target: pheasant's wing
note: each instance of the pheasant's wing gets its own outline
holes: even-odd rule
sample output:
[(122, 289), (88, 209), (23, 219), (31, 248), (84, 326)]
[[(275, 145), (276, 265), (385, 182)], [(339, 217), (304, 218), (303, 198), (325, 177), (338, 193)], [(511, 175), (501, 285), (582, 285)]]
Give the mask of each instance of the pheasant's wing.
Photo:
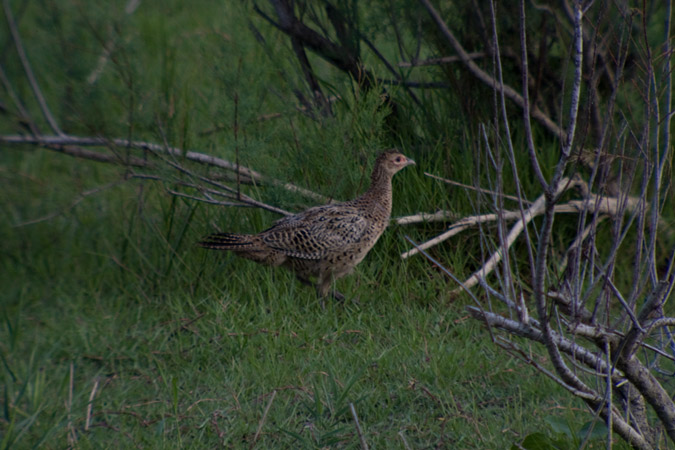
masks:
[(369, 226), (368, 220), (355, 208), (344, 205), (326, 205), (312, 208), (296, 215), (283, 218), (278, 221), (269, 229), (261, 233), (262, 238), (266, 245), (291, 257), (304, 259), (317, 260), (348, 245), (359, 242), (367, 231)]

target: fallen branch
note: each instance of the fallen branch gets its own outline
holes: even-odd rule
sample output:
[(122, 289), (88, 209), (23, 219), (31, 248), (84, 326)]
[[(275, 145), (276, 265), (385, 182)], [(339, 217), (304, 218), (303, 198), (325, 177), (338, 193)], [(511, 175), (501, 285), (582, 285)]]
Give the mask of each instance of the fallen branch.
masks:
[(419, 214), (401, 217), (394, 219), (395, 223), (399, 225), (405, 225), (428, 222), (440, 221), (455, 220), (458, 218), (458, 214), (445, 210), (441, 210), (435, 213), (421, 213)]
[[(572, 200), (566, 203), (555, 205), (554, 213), (578, 213), (582, 212), (597, 213), (601, 215), (615, 216), (627, 212), (632, 212), (639, 206), (640, 198), (629, 196), (623, 198), (607, 197), (594, 194), (590, 194), (586, 199)], [(501, 219), (508, 221), (521, 219), (524, 215), (519, 211), (512, 211), (508, 210), (500, 213), (493, 213), (470, 216), (463, 218), (449, 226), (448, 230), (432, 239), (421, 244), (419, 246), (401, 254), (401, 258), (405, 259), (442, 242), (469, 228), (472, 228), (484, 223), (496, 222)], [(431, 214), (422, 213), (395, 219), (396, 224), (405, 225), (415, 223), (433, 221), (441, 221), (452, 217), (452, 212), (441, 211)], [(575, 187), (587, 187), (586, 183), (580, 180), (562, 179), (560, 185), (565, 190)], [(542, 203), (537, 208), (533, 206), (525, 211), (529, 216), (528, 222), (533, 218), (544, 213)], [(545, 196), (541, 195), (537, 201), (543, 202)]]
[[(522, 218), (517, 221), (507, 236), (505, 241), (481, 268), (465, 281), (463, 289), (472, 287), (479, 283), (479, 279), (484, 278), (492, 271), (502, 258), (504, 253), (509, 249), (516, 239), (527, 225), (536, 216), (545, 213), (546, 196), (542, 195), (537, 199), (533, 205), (522, 213)], [(564, 178), (558, 183), (558, 187), (554, 195), (558, 197), (570, 184), (570, 179)], [(453, 294), (460, 293), (461, 289), (457, 288), (450, 292)]]
[[(122, 162), (119, 158), (94, 152), (78, 151), (68, 146), (95, 147), (132, 148), (142, 150), (146, 150), (161, 154), (165, 154), (179, 158), (183, 158), (194, 162), (240, 173), (258, 182), (265, 182), (284, 189), (290, 192), (297, 193), (325, 204), (329, 201), (327, 197), (295, 185), (272, 178), (264, 176), (258, 172), (244, 166), (240, 166), (225, 159), (194, 151), (186, 151), (176, 147), (166, 146), (144, 141), (133, 141), (125, 139), (110, 139), (99, 137), (85, 137), (68, 135), (60, 136), (41, 136), (5, 135), (0, 137), (0, 142), (7, 144), (28, 144), (39, 145), (46, 148), (63, 152), (73, 156), (107, 162)], [(140, 160), (132, 159), (132, 165), (140, 165)]]

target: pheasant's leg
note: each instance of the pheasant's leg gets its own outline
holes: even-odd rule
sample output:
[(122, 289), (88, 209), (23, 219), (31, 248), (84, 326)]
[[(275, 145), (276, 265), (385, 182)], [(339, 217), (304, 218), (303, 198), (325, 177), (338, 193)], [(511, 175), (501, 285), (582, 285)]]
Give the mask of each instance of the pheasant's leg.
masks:
[(327, 296), (329, 291), (332, 280), (330, 274), (320, 274), (317, 280), (316, 288), (317, 294), (321, 299)]
[(326, 296), (328, 296), (330, 290), (330, 294), (336, 301), (341, 302), (345, 300), (345, 296), (334, 288), (331, 292), (331, 285), (334, 279), (331, 275), (326, 275), (324, 276), (319, 276), (316, 287), (317, 291), (317, 295), (321, 298), (321, 303), (323, 308), (323, 302)]
[[(317, 283), (313, 283), (308, 279), (304, 277), (300, 276), (296, 276), (299, 281), (303, 284), (310, 286), (316, 289), (317, 295), (320, 299), (322, 309), (325, 308), (324, 298), (328, 293), (329, 284), (325, 287)], [(332, 291), (331, 295), (335, 300), (340, 301), (344, 301), (344, 295), (337, 291)]]

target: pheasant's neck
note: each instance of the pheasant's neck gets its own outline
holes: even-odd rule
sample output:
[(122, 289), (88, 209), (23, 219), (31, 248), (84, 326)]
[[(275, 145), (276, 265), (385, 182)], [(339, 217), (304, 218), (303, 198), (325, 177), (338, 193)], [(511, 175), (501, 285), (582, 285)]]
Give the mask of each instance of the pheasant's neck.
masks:
[(390, 216), (392, 205), (392, 182), (391, 177), (386, 174), (374, 172), (371, 179), (371, 184), (368, 190), (360, 197), (359, 202), (366, 208), (371, 209), (370, 213), (387, 218)]

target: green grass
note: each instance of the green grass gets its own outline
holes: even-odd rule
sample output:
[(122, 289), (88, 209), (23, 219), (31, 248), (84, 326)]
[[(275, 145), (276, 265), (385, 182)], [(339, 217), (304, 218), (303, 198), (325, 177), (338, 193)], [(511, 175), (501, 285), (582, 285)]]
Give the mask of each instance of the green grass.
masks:
[[(118, 168), (76, 160), (38, 148), (2, 148), (0, 152), (0, 448), (359, 448), (359, 442), (348, 404), (353, 403), (371, 448), (507, 448), (535, 431), (558, 437), (550, 422), (566, 424), (574, 434), (589, 419), (581, 405), (532, 369), (506, 356), (490, 340), (489, 333), (463, 310), (468, 299), (449, 300), (448, 291), (455, 286), (419, 256), (402, 262), (398, 255), (410, 247), (402, 237), (429, 238), (440, 226), (391, 227), (354, 274), (336, 283), (346, 302), (321, 307), (312, 289), (298, 283), (291, 274), (199, 248), (194, 243), (215, 228), (246, 232), (262, 229), (278, 217), (260, 210), (224, 209), (168, 196), (158, 185), (129, 181), (90, 196), (69, 208), (81, 193), (121, 178)], [(163, 134), (172, 144), (233, 159), (234, 94), (238, 94), (242, 164), (337, 199), (347, 199), (364, 190), (376, 150), (398, 145), (418, 162), (417, 168), (406, 169), (395, 178), (394, 216), (444, 208), (470, 213), (469, 195), (422, 176), (422, 170), (469, 181), (473, 128), (463, 128), (465, 118), (444, 116), (441, 111), (453, 98), (430, 99), (439, 112), (432, 123), (412, 116), (408, 132), (397, 135), (386, 125), (388, 110), (377, 93), (352, 92), (349, 83), (316, 61), (325, 83), (344, 94), (333, 118), (313, 120), (297, 112), (291, 89), (301, 86), (287, 41), (243, 7), (203, 1), (186, 8), (183, 2), (143, 2), (143, 6), (130, 18), (121, 13), (121, 5), (82, 11), (75, 3), (29, 5), (22, 28), (39, 74), (51, 73), (42, 88), (68, 133), (129, 136), (161, 143)], [(469, 234), (431, 252), (459, 275), (468, 275), (477, 263), (477, 245)], [(93, 86), (86, 79), (101, 50), (95, 34), (117, 33), (115, 60)], [(294, 211), (309, 206), (308, 200), (265, 185), (250, 188), (251, 196)], [(33, 7), (48, 5), (59, 20), (41, 23)], [(250, 32), (248, 19), (265, 33), (266, 45), (257, 43)], [(264, 113), (282, 112), (277, 120), (257, 120)], [(10, 59), (10, 74), (20, 73)]]
[[(216, 209), (169, 198), (152, 188), (126, 184), (89, 198), (62, 216), (33, 225), (13, 226), (57, 209), (95, 180), (100, 183), (117, 175), (108, 167), (87, 163), (79, 176), (66, 173), (73, 162), (54, 153), (13, 151), (2, 153), (3, 183), (9, 188), (2, 200), (2, 283), (0, 343), (3, 367), (2, 418), (0, 422), (4, 443), (14, 448), (66, 446), (72, 429), (81, 448), (119, 447), (182, 448), (244, 447), (251, 445), (273, 391), (277, 391), (256, 442), (257, 448), (334, 446), (359, 448), (348, 405), (353, 402), (369, 443), (378, 448), (403, 447), (401, 432), (412, 447), (504, 448), (533, 431), (549, 430), (546, 417), (561, 417), (579, 428), (584, 421), (568, 412), (577, 407), (552, 383), (505, 356), (490, 341), (487, 331), (463, 312), (462, 300), (446, 302), (447, 282), (421, 259), (401, 262), (396, 255), (406, 247), (401, 235), (410, 231), (392, 226), (355, 274), (337, 283), (349, 299), (343, 304), (329, 302), (323, 311), (312, 290), (298, 283), (288, 272), (261, 267), (229, 255), (206, 251), (193, 245), (201, 234), (209, 231), (207, 221), (217, 215), (223, 227), (260, 212)], [(412, 171), (397, 175), (396, 190), (417, 179)], [(96, 383), (89, 428), (85, 430), (88, 400)], [(457, 260), (464, 249), (456, 244)]]

